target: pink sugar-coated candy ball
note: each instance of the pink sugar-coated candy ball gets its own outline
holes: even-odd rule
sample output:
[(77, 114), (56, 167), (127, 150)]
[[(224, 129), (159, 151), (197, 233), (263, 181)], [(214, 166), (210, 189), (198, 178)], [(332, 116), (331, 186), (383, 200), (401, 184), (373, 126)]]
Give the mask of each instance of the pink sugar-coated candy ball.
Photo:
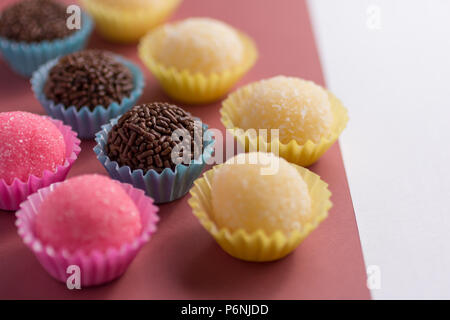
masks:
[(64, 138), (60, 131), (50, 120), (38, 115), (26, 112), (6, 112), (0, 113), (0, 179), (4, 179), (7, 184), (11, 184), (15, 177), (26, 183), (30, 175), (34, 175), (38, 177), (42, 177), (44, 170), (55, 172), (58, 165), (63, 165), (65, 158), (65, 152), (66, 148)]
[(111, 247), (119, 248), (123, 243), (130, 243), (140, 235), (142, 228), (140, 213), (133, 201), (119, 183), (107, 177), (93, 174), (74, 177), (58, 185), (43, 201), (36, 217), (35, 226), (36, 236), (46, 245), (59, 249), (66, 249), (72, 252), (79, 249), (89, 252), (95, 249), (104, 252)]

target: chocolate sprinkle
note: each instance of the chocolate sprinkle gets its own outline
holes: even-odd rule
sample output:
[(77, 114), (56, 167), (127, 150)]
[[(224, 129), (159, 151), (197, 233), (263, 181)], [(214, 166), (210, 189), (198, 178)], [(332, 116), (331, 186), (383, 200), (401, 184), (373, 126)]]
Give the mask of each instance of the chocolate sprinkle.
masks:
[[(191, 151), (190, 160), (194, 160), (194, 155), (200, 154), (203, 149), (202, 131), (201, 124), (193, 119), (190, 114), (179, 107), (168, 103), (156, 103), (145, 104), (134, 107), (124, 114), (113, 127), (108, 135), (108, 141), (106, 147), (106, 152), (110, 159), (119, 163), (120, 166), (128, 166), (133, 170), (142, 169), (145, 173), (150, 170), (154, 170), (160, 173), (166, 168), (175, 169), (176, 164), (172, 160), (172, 150), (181, 141), (172, 141), (172, 133), (178, 129), (187, 130), (191, 138)], [(184, 149), (181, 148), (178, 154), (177, 163), (182, 161)]]
[(78, 110), (85, 106), (89, 107), (92, 111), (98, 104), (107, 107), (113, 102), (120, 103), (124, 97), (129, 97), (133, 89), (133, 76), (130, 70), (115, 58), (111, 53), (98, 50), (86, 50), (80, 52), (74, 53), (61, 58), (57, 64), (51, 68), (44, 90), (46, 97), (56, 103), (61, 103), (66, 107), (75, 106)]
[(31, 43), (32, 42), (40, 42), (46, 40), (50, 40), (60, 39), (70, 35), (77, 30), (67, 28), (66, 23), (67, 15), (65, 6), (50, 0), (25, 0), (7, 7), (1, 14), (0, 19), (0, 36), (14, 41)]

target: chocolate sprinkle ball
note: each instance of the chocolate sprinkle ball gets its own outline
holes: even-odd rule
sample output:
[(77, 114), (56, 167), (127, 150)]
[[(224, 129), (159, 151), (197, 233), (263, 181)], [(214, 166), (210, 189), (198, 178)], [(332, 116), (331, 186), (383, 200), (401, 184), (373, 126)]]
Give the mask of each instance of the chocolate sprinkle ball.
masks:
[[(188, 132), (191, 138), (191, 149), (190, 160), (194, 160), (194, 155), (200, 155), (203, 149), (203, 142), (202, 138), (203, 134), (201, 123), (193, 119), (190, 114), (179, 107), (168, 103), (157, 103), (144, 104), (134, 107), (124, 114), (113, 127), (109, 133), (106, 148), (106, 152), (110, 159), (119, 163), (120, 166), (128, 166), (133, 170), (142, 169), (145, 173), (150, 170), (154, 170), (160, 173), (166, 168), (174, 170), (177, 163), (186, 163), (183, 159), (188, 159), (189, 155), (183, 155), (184, 149), (180, 147), (182, 138), (176, 141), (172, 141), (172, 133), (178, 129), (186, 130), (185, 135)], [(176, 162), (172, 162), (172, 151), (176, 147), (178, 151)]]
[(93, 110), (96, 106), (101, 105), (107, 107), (113, 102), (120, 103), (123, 98), (130, 96), (134, 86), (133, 81), (133, 76), (130, 70), (116, 59), (111, 53), (98, 50), (85, 50), (65, 56), (50, 70), (47, 82), (44, 87), (44, 92), (47, 98), (58, 104), (61, 103), (66, 107), (75, 106), (78, 110), (85, 106)]
[(50, 0), (26, 0), (7, 7), (0, 16), (0, 36), (14, 41), (31, 43), (32, 42), (40, 42), (46, 40), (50, 40), (60, 39), (70, 35), (77, 30), (70, 30), (66, 25), (66, 20), (68, 17), (65, 6)]

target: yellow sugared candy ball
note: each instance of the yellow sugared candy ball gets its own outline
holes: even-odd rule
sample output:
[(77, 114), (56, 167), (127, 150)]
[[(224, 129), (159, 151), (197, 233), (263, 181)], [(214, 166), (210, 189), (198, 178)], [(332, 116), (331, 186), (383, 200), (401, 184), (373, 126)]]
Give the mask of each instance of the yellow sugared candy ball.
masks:
[(240, 89), (235, 94), (243, 96), (239, 110), (240, 114), (240, 121), (237, 125), (244, 130), (251, 129), (279, 129), (279, 137), (281, 142), (286, 144), (295, 139), (299, 144), (303, 144), (310, 140), (316, 143), (323, 137), (327, 136), (331, 131), (333, 120), (333, 116), (329, 99), (326, 90), (312, 82), (293, 77), (278, 76), (269, 79), (258, 81)]
[(311, 201), (307, 185), (297, 170), (285, 160), (271, 154), (255, 152), (255, 153), (240, 154), (230, 159), (224, 164), (216, 169), (213, 178), (211, 187), (213, 211), (213, 220), (219, 229), (224, 227), (232, 231), (242, 228), (249, 233), (262, 229), (269, 235), (278, 230), (283, 232), (287, 237), (292, 231), (301, 229), (311, 212)]
[(187, 70), (193, 73), (199, 72), (204, 74), (219, 73), (233, 68), (237, 66), (242, 62), (244, 54), (244, 47), (239, 35), (234, 29), (223, 22), (208, 18), (190, 18), (174, 24), (167, 24), (158, 29), (153, 32), (155, 46), (154, 55), (157, 61), (168, 67), (175, 67), (178, 71)]

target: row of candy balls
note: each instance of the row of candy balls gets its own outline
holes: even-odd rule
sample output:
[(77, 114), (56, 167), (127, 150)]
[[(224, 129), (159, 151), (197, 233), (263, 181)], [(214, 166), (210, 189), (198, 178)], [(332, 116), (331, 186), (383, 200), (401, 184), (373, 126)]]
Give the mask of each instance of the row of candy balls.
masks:
[[(88, 259), (100, 256), (106, 259), (106, 255), (112, 250), (118, 251), (141, 238), (144, 230), (155, 230), (156, 219), (143, 219), (147, 214), (156, 214), (157, 208), (152, 205), (146, 206), (144, 213), (138, 204), (143, 201), (137, 198), (135, 189), (131, 188), (132, 192), (127, 192), (124, 184), (99, 175), (82, 175), (51, 186), (38, 191), (39, 197), (32, 195), (21, 206), (21, 210), (17, 212), (19, 232), (33, 251), (37, 254), (36, 248), (45, 247), (45, 254), (55, 251), (69, 259), (53, 263), (69, 264), (70, 259), (76, 259), (82, 255)], [(304, 229), (309, 221), (314, 220), (319, 213), (314, 210), (314, 198), (310, 196), (308, 186), (297, 168), (286, 161), (271, 154), (258, 153), (255, 162), (250, 161), (252, 154), (241, 154), (214, 168), (208, 198), (202, 200), (213, 209), (206, 214), (218, 230), (224, 229), (233, 234), (239, 234), (241, 230), (249, 234), (262, 233), (270, 239), (274, 233), (281, 233), (287, 239)], [(2, 176), (8, 171), (9, 179), (23, 173), (22, 168), (28, 168), (34, 175), (39, 176), (39, 172), (48, 170), (63, 163), (65, 146), (63, 137), (51, 120), (33, 114), (21, 112), (10, 112), (0, 114), (7, 126), (0, 126), (0, 136), (6, 138), (0, 146), (2, 158), (15, 159), (15, 163), (8, 161), (8, 166), (3, 166)], [(278, 259), (290, 252), (270, 253), (261, 259), (235, 255), (240, 258), (259, 261)], [(43, 155), (40, 145), (54, 152), (31, 162), (32, 154)], [(277, 172), (265, 176), (261, 170), (267, 166), (272, 167), (277, 161)], [(19, 163), (40, 164), (29, 167), (23, 166)], [(52, 259), (54, 255), (50, 254), (45, 258)], [(192, 195), (201, 194), (200, 189)], [(193, 209), (198, 206), (193, 202)], [(86, 285), (95, 284), (87, 281)], [(261, 251), (255, 246), (253, 250)], [(103, 277), (101, 282), (107, 282)]]

